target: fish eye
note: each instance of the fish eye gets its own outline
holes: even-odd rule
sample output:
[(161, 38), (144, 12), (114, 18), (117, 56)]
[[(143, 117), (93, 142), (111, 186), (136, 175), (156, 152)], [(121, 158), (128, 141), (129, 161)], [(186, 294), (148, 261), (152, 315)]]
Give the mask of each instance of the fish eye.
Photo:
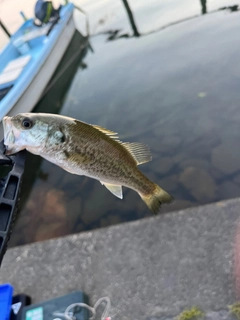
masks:
[(24, 118), (22, 121), (22, 127), (26, 129), (30, 129), (33, 125), (33, 121), (29, 118)]

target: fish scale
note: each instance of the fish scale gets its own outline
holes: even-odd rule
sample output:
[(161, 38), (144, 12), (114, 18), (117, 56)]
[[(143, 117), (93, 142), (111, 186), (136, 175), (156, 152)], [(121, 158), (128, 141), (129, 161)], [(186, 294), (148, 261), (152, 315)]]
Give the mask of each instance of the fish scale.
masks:
[(41, 114), (27, 113), (18, 115), (11, 117), (4, 117), (3, 121), (4, 131), (4, 142), (8, 155), (12, 154), (24, 149), (41, 156), (47, 160), (59, 166), (68, 172), (79, 175), (84, 175), (98, 180), (111, 192), (117, 197), (122, 198), (122, 186), (135, 190), (154, 214), (158, 212), (162, 203), (169, 203), (173, 201), (173, 197), (156, 184), (148, 179), (137, 167), (140, 164), (147, 162), (151, 160), (151, 155), (148, 147), (140, 143), (130, 143), (120, 141), (116, 133), (96, 125), (91, 125), (69, 117), (52, 114)]

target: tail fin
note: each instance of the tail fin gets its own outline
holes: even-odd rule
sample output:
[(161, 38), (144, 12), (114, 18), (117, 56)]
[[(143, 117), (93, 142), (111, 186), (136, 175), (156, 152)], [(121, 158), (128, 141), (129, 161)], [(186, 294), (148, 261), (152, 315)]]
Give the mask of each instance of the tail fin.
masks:
[(157, 184), (153, 184), (155, 185), (155, 189), (153, 193), (151, 194), (146, 195), (140, 194), (140, 195), (142, 199), (147, 205), (151, 211), (155, 214), (157, 214), (159, 211), (162, 203), (170, 203), (174, 201), (174, 198), (159, 186)]

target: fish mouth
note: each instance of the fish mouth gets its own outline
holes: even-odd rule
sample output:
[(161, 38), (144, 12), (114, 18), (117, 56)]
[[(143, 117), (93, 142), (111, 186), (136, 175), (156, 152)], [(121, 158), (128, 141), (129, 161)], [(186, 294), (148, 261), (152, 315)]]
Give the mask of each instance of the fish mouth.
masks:
[(12, 123), (11, 125), (10, 117), (4, 117), (2, 122), (3, 122), (4, 139), (4, 143), (5, 145), (10, 143), (14, 143), (15, 140), (12, 128)]
[(15, 142), (15, 137), (12, 124), (11, 121), (11, 117), (9, 117), (5, 116), (2, 121), (3, 125), (4, 135), (5, 155), (10, 155), (15, 153), (19, 151), (19, 147), (14, 144)]
[(20, 151), (22, 149), (16, 148), (18, 147), (14, 147), (10, 148), (10, 147), (5, 145), (5, 150), (4, 154), (8, 156), (12, 155)]

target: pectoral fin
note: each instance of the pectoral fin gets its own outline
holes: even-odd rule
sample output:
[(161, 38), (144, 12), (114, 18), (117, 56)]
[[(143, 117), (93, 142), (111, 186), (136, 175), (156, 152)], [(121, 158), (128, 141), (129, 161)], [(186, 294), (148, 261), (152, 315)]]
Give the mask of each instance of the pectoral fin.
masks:
[(103, 186), (104, 184), (106, 188), (113, 194), (117, 197), (121, 199), (123, 198), (122, 190), (122, 186), (116, 185), (108, 184), (104, 182), (100, 181), (100, 182)]

